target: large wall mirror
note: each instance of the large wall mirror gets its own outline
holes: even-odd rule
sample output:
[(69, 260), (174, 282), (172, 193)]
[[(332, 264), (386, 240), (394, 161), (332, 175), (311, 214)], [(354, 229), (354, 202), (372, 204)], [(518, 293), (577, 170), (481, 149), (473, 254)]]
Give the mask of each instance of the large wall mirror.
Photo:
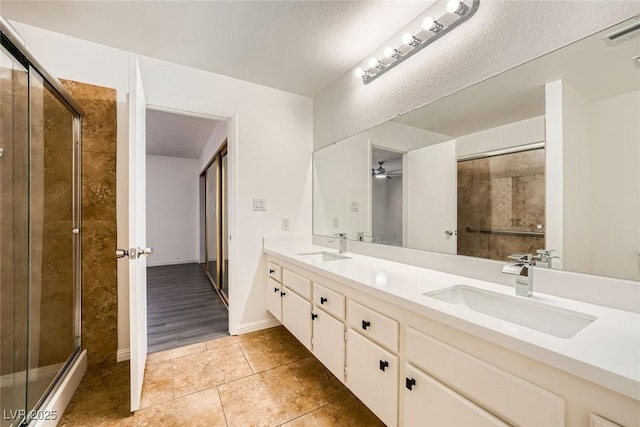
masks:
[(313, 196), (314, 234), (329, 236), (347, 232), (349, 239), (429, 251), (502, 260), (512, 253), (534, 253), (539, 249), (555, 250), (554, 268), (640, 281), (640, 27), (631, 32), (630, 26), (640, 26), (638, 16), (551, 53), (315, 152)]

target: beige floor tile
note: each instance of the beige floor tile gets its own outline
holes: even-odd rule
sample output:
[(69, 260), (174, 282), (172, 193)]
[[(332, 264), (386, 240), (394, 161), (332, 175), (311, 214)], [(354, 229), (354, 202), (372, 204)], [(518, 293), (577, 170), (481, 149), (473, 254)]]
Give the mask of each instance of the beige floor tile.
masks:
[(240, 340), (240, 336), (229, 336), (227, 337), (219, 338), (209, 341), (205, 343), (207, 350), (211, 350), (236, 344), (238, 344)]
[(199, 392), (195, 393), (161, 404), (137, 411), (133, 417), (124, 421), (122, 427), (136, 426), (137, 427), (154, 427), (159, 426), (168, 427), (179, 426), (202, 427), (225, 427), (226, 423), (218, 392), (216, 388), (212, 388)]
[(177, 358), (182, 357), (189, 355), (206, 351), (206, 347), (205, 343), (198, 343), (186, 346), (151, 354), (147, 355), (147, 365), (152, 364)]
[(283, 366), (219, 386), (218, 388), (228, 425), (245, 427), (254, 426), (276, 426), (286, 422), (318, 408), (317, 402), (307, 395), (307, 391), (297, 379), (288, 366)]
[(283, 327), (277, 327), (240, 336), (240, 346), (254, 372), (260, 372), (280, 366), (309, 357), (312, 354)]
[(377, 426), (384, 427), (384, 424), (362, 404), (353, 406), (353, 402), (349, 401), (342, 404), (331, 403), (311, 412), (283, 425), (282, 427), (333, 427), (337, 426), (344, 427), (373, 427)]
[(174, 397), (178, 397), (251, 375), (253, 373), (242, 352), (238, 346), (234, 345), (224, 346), (214, 350), (198, 353), (173, 360)]
[(172, 400), (173, 398), (173, 362), (169, 360), (148, 365), (145, 370), (141, 397), (140, 408), (144, 408)]
[(354, 395), (330, 372), (313, 356), (287, 365), (293, 374), (307, 390), (307, 395), (316, 401), (319, 407), (331, 403), (337, 403), (349, 399), (355, 399)]

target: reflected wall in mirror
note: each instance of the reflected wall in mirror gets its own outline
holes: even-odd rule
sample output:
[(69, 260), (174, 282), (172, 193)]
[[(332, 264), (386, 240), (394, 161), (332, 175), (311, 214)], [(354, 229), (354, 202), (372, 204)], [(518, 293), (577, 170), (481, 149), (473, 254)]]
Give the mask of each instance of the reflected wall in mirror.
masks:
[(640, 63), (633, 59), (640, 54), (640, 29), (611, 41), (606, 37), (639, 21), (634, 18), (480, 83), (315, 152), (314, 157), (314, 235), (333, 235), (346, 232), (351, 239), (437, 252), (503, 260), (511, 253), (532, 253), (543, 248), (556, 250), (553, 268), (636, 280), (640, 280)]

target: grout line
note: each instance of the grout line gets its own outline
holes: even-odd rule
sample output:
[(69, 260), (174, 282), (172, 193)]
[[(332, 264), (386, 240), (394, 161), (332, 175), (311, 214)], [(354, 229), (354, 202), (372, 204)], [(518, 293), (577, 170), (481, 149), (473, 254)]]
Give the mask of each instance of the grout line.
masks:
[(247, 358), (246, 354), (245, 353), (240, 344), (240, 343), (235, 344), (238, 346), (245, 360), (249, 366), (253, 374), (256, 374), (256, 372), (251, 365), (251, 364)]
[(307, 412), (297, 416), (278, 425), (277, 427), (281, 427), (288, 423), (292, 422), (307, 415), (319, 410), (332, 403), (328, 402), (313, 409)]
[(224, 407), (220, 393), (220, 391), (218, 387), (215, 387), (217, 391), (221, 408), (222, 410), (225, 421), (225, 423), (228, 427), (229, 424)]

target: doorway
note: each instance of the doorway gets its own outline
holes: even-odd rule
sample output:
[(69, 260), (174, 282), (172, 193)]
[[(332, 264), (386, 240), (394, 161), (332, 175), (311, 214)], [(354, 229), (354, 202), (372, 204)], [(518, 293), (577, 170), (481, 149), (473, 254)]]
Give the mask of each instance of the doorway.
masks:
[(201, 222), (204, 226), (201, 251), (205, 256), (202, 266), (214, 288), (227, 307), (229, 299), (228, 254), (228, 207), (228, 173), (227, 140), (225, 140), (200, 176), (201, 188), (201, 213)]
[[(201, 172), (209, 160), (211, 152), (220, 152), (219, 147), (226, 139), (227, 121), (170, 111), (159, 110), (147, 107), (146, 114), (146, 225), (148, 245), (153, 248), (153, 255), (147, 261), (147, 330), (148, 352), (152, 353), (227, 336), (229, 330), (227, 301), (211, 283), (207, 272), (201, 268), (202, 257), (200, 252), (201, 236), (207, 225), (200, 223)], [(222, 180), (211, 175), (211, 179), (216, 178), (222, 185)]]

